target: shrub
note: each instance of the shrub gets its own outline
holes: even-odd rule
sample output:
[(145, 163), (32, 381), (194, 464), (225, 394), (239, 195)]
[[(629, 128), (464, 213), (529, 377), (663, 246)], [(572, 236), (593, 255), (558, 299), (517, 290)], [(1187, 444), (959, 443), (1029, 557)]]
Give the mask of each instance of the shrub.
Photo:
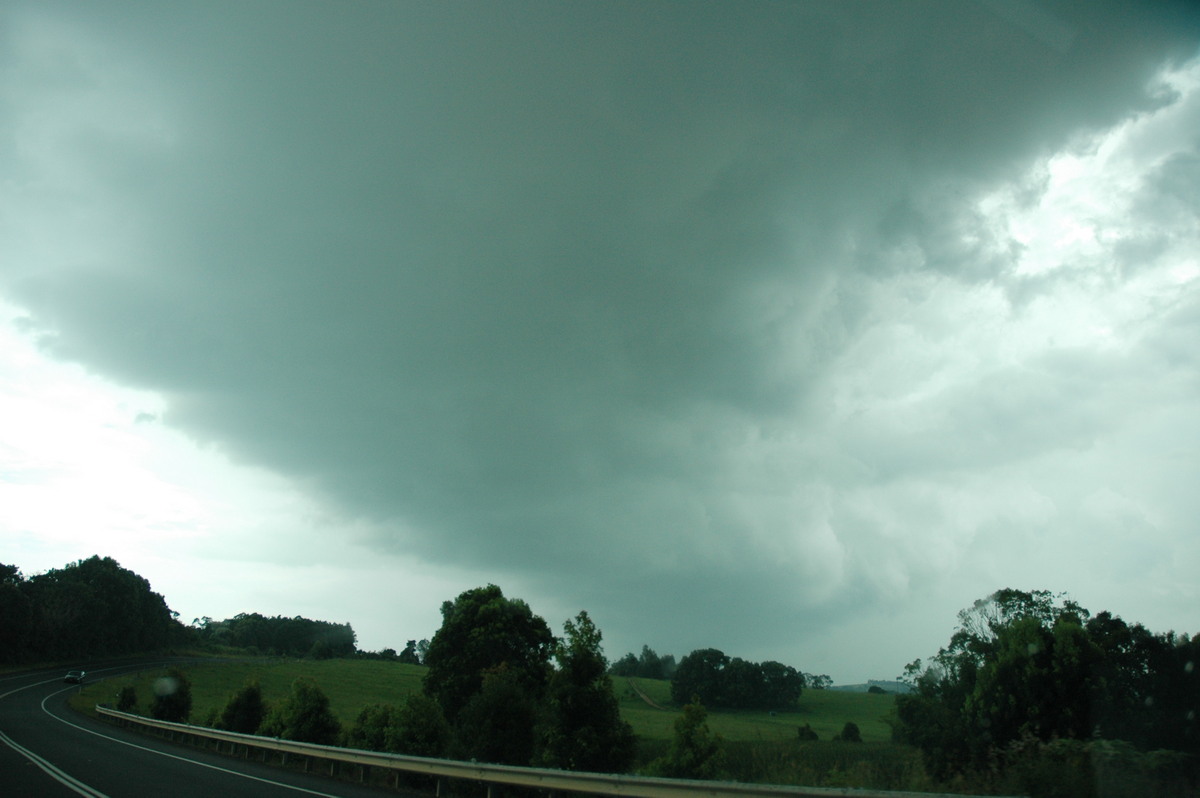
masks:
[(267, 707), (263, 700), (261, 689), (255, 681), (243, 687), (228, 700), (217, 721), (219, 728), (239, 733), (252, 734), (258, 730), (267, 714)]
[(116, 707), (118, 711), (130, 713), (136, 713), (138, 710), (138, 701), (136, 689), (131, 685), (127, 685), (119, 690)]
[(354, 725), (347, 734), (345, 743), (348, 747), (376, 751), (385, 751), (394, 750), (388, 746), (387, 735), (396, 722), (399, 711), (394, 705), (374, 704), (362, 709)]
[(390, 751), (418, 756), (441, 757), (446, 754), (452, 737), (451, 729), (442, 712), (440, 705), (433, 699), (421, 693), (410, 693), (395, 715), (393, 724), (386, 731), (386, 748)]
[(842, 730), (834, 739), (845, 742), (852, 742), (861, 743), (862, 739), (860, 731), (857, 725), (853, 722), (846, 722)]
[(812, 741), (820, 739), (814, 729), (812, 729), (810, 724), (807, 723), (797, 729), (799, 739), (803, 741)]
[(261, 729), (262, 734), (291, 740), (331, 745), (336, 743), (340, 734), (340, 725), (330, 709), (328, 698), (312, 679), (300, 678), (293, 683), (291, 695), (266, 718)]
[(675, 735), (667, 754), (651, 763), (650, 769), (653, 774), (673, 778), (700, 779), (715, 779), (721, 775), (724, 763), (721, 737), (711, 733), (706, 720), (706, 711), (695, 696), (692, 702), (683, 707), (683, 713), (675, 722)]
[(153, 688), (155, 696), (149, 712), (153, 718), (172, 722), (186, 722), (191, 710), (192, 702), (190, 682), (182, 672), (176, 669), (170, 669), (166, 674), (155, 680)]

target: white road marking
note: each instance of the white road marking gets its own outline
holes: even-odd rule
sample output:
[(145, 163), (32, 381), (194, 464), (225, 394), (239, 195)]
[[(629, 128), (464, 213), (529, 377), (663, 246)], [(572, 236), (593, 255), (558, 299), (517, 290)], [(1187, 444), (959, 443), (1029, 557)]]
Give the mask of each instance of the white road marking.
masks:
[(105, 794), (77, 780), (56, 767), (35, 753), (18, 744), (0, 730), (0, 741), (28, 759), (34, 764), (57, 781), (78, 794), (90, 798), (109, 798)]

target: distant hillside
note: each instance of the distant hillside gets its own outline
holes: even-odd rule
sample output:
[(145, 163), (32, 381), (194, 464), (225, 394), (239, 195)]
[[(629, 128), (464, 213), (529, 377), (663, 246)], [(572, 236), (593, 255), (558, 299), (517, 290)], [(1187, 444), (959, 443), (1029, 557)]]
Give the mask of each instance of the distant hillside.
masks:
[(853, 692), (867, 692), (872, 686), (876, 686), (889, 693), (896, 694), (904, 694), (910, 692), (910, 686), (902, 682), (894, 681), (868, 680), (868, 682), (863, 684), (843, 685), (835, 685), (827, 688), (834, 691)]

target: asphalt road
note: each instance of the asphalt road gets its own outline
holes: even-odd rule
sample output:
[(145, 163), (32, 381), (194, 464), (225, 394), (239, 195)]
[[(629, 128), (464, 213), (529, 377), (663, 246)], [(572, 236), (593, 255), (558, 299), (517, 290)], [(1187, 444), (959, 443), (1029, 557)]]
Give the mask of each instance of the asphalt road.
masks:
[(67, 669), (87, 669), (89, 681), (129, 670), (147, 669), (148, 663), (111, 667), (79, 665), (0, 678), (0, 795), (4, 798), (74, 798), (140, 798), (144, 796), (170, 796), (174, 798), (250, 798), (298, 798), (302, 796), (328, 796), (332, 798), (377, 798), (401, 795), (395, 791), (352, 784), (211, 753), (121, 729), (81, 715), (66, 707), (66, 699), (77, 686), (62, 682)]

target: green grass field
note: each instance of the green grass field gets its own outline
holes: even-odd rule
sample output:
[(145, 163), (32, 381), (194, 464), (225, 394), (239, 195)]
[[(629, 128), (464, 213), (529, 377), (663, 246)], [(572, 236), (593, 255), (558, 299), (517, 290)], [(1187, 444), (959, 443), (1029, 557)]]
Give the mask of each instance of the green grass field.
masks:
[[(749, 782), (886, 789), (923, 789), (929, 787), (916, 750), (890, 742), (890, 729), (884, 720), (894, 704), (892, 695), (805, 690), (796, 708), (785, 712), (709, 711), (709, 728), (724, 739), (727, 777)], [(280, 702), (289, 692), (292, 682), (299, 677), (312, 677), (330, 699), (331, 707), (345, 728), (352, 726), (363, 708), (376, 703), (399, 704), (409, 692), (420, 690), (424, 667), (374, 660), (259, 660), (198, 662), (181, 668), (192, 683), (193, 704), (190, 722), (203, 725), (219, 713), (232, 694), (250, 681), (258, 681), (269, 704)], [(636, 687), (662, 709), (647, 704), (624, 677), (612, 681), (622, 714), (639, 737), (638, 770), (668, 749), (680, 710), (671, 703), (668, 681), (636, 679)], [(153, 699), (153, 683), (165, 669), (152, 669), (85, 685), (70, 700), (74, 707), (87, 713), (98, 703), (116, 704), (118, 691), (131, 683), (137, 691), (139, 712), (147, 713)], [(859, 745), (831, 740), (849, 720), (857, 724), (864, 741)], [(796, 728), (808, 723), (821, 739), (815, 742), (800, 742)]]
[[(344, 726), (352, 725), (363, 708), (374, 703), (399, 704), (409, 692), (420, 690), (424, 667), (376, 660), (263, 660), (199, 663), (183, 668), (192, 685), (192, 722), (202, 724), (215, 712), (219, 713), (232, 694), (251, 681), (259, 682), (267, 703), (275, 704), (287, 695), (295, 678), (311, 677), (330, 698), (332, 709)], [(809, 690), (804, 692), (796, 709), (777, 713), (742, 711), (709, 711), (709, 727), (728, 741), (796, 740), (798, 727), (809, 723), (822, 740), (830, 740), (849, 720), (857, 724), (865, 742), (886, 742), (891, 734), (883, 719), (891, 709), (894, 696)], [(634, 692), (627, 679), (619, 678), (612, 683), (623, 715), (641, 739), (670, 740), (679, 709), (670, 703), (669, 681), (635, 679), (637, 687), (664, 710), (652, 707)], [(153, 681), (164, 672), (156, 669), (86, 685), (72, 701), (82, 710), (99, 703), (115, 704), (119, 689), (131, 683), (138, 692), (138, 706), (145, 712), (153, 701)]]
[[(252, 681), (259, 682), (267, 703), (274, 704), (288, 696), (292, 682), (301, 677), (311, 677), (330, 699), (331, 708), (344, 727), (352, 725), (363, 708), (374, 703), (399, 703), (409, 693), (420, 689), (424, 667), (374, 660), (263, 660), (223, 661), (191, 664), (181, 668), (191, 683), (193, 702), (190, 722), (203, 725), (213, 712), (219, 713), (233, 693)], [(117, 695), (123, 687), (132, 684), (137, 691), (139, 710), (145, 714), (153, 701), (153, 682), (166, 671), (160, 668), (86, 685), (71, 701), (73, 707), (86, 711), (98, 703), (116, 704)]]
[[(890, 740), (890, 727), (883, 721), (893, 707), (894, 696), (821, 690), (806, 690), (802, 694), (797, 707), (790, 711), (779, 711), (775, 715), (762, 711), (736, 711), (708, 710), (708, 722), (711, 729), (729, 741), (796, 740), (798, 727), (808, 723), (822, 740), (831, 740), (848, 720), (857, 723), (864, 742), (885, 742)], [(653, 702), (666, 709), (656, 709), (640, 698), (625, 678), (616, 678), (612, 684), (619, 699), (622, 716), (634, 727), (635, 733), (646, 739), (670, 739), (674, 732), (673, 726), (680, 709), (671, 703), (669, 681), (638, 679), (633, 681)]]

